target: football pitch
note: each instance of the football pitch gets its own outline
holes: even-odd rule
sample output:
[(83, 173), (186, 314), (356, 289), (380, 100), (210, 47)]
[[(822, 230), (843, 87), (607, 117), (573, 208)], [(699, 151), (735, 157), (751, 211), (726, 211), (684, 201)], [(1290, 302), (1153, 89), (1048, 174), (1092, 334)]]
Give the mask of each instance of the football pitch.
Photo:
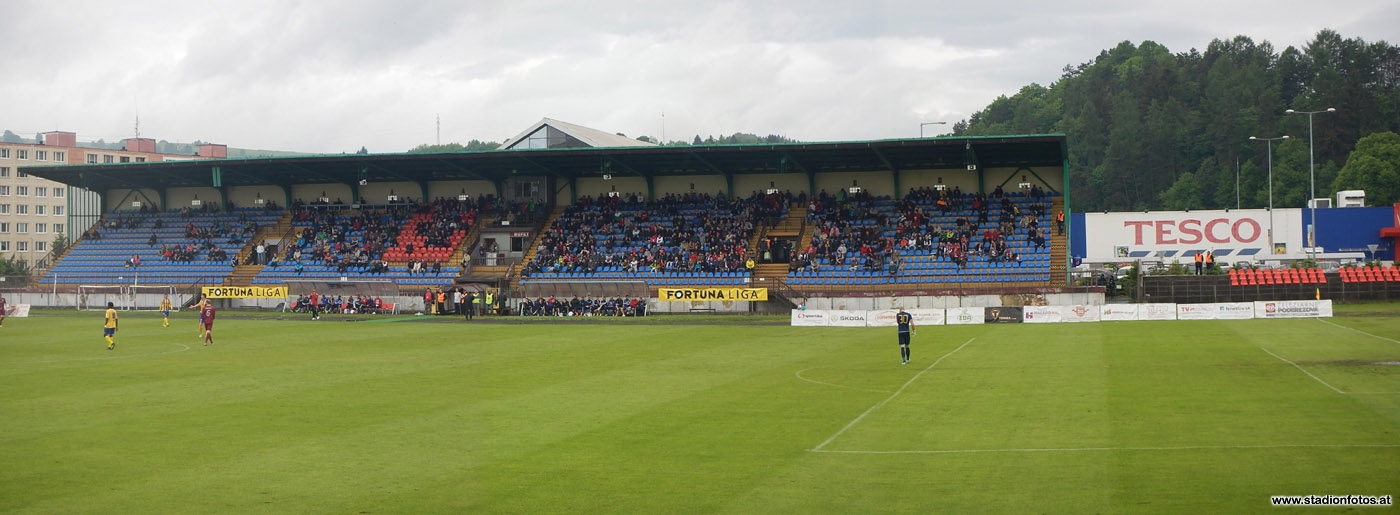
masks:
[(1400, 305), (1337, 306), (1332, 319), (956, 326), (919, 327), (910, 364), (901, 367), (893, 328), (790, 328), (785, 318), (668, 317), (560, 322), (556, 320), (462, 321), (419, 317), (297, 318), (220, 312), (214, 346), (200, 345), (192, 313), (179, 313), (167, 329), (153, 313), (123, 313), (115, 351), (104, 348), (100, 312), (38, 311), (30, 318), (4, 320), (0, 340), (0, 513), (1064, 513), (1105, 512), (1225, 513), (1270, 511), (1270, 495), (1400, 495)]

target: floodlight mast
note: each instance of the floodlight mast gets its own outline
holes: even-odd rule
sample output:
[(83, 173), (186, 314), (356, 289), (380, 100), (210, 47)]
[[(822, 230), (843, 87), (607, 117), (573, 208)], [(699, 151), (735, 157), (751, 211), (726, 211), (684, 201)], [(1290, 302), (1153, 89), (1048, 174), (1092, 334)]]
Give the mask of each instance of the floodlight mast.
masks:
[(1262, 138), (1251, 136), (1249, 140), (1265, 141), (1267, 145), (1268, 163), (1268, 200), (1269, 222), (1269, 230), (1268, 241), (1270, 254), (1274, 252), (1274, 227), (1272, 173), (1272, 142), (1289, 139), (1290, 136), (1285, 135), (1280, 137), (1268, 138)]
[(1309, 137), (1310, 194), (1308, 202), (1310, 214), (1310, 219), (1308, 237), (1308, 247), (1316, 260), (1316, 253), (1311, 250), (1317, 247), (1316, 233), (1317, 229), (1316, 218), (1315, 168), (1314, 159), (1313, 114), (1337, 112), (1335, 108), (1330, 107), (1324, 110), (1310, 111), (1297, 111), (1293, 109), (1285, 110), (1286, 114), (1308, 114)]

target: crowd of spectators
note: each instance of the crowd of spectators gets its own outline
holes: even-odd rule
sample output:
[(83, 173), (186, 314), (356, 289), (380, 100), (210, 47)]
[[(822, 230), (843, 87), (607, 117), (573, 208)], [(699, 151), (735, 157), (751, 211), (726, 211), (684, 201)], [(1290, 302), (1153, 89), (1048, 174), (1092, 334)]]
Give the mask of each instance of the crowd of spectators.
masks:
[[(1040, 220), (1047, 215), (1048, 202), (1042, 202), (1045, 193), (1033, 187), (1028, 195), (1033, 201), (1024, 210), (998, 187), (990, 194), (964, 194), (956, 188), (940, 190), (925, 187), (913, 189), (895, 204), (891, 212), (878, 207), (868, 193), (847, 194), (843, 190), (832, 196), (824, 191), (813, 197), (808, 206), (816, 231), (809, 245), (791, 260), (791, 270), (820, 270), (824, 265), (840, 269), (853, 270), (899, 272), (907, 251), (921, 251), (963, 267), (972, 259), (984, 259), (992, 263), (1018, 263), (1021, 258), (1009, 241), (1021, 229), (1034, 250), (1044, 249), (1048, 244)], [(936, 222), (950, 218), (952, 223)]]
[(524, 316), (590, 317), (595, 316), (646, 316), (646, 303), (645, 299), (614, 297), (616, 298), (596, 297), (560, 299), (552, 296), (547, 298), (526, 299), (520, 303), (519, 315)]
[(293, 203), (293, 224), (302, 227), (294, 244), (286, 246), (282, 259), (268, 262), (272, 266), (288, 263), (295, 267), (306, 264), (320, 264), (334, 267), (341, 272), (358, 269), (371, 273), (376, 270), (387, 273), (387, 264), (382, 263), (382, 256), (385, 250), (394, 246), (403, 224), (411, 215), (412, 207), (408, 205), (393, 205), (380, 208), (356, 210), (339, 210), (317, 209), (298, 200)]
[(746, 198), (731, 198), (721, 195), (690, 193), (681, 195), (671, 194), (654, 201), (646, 201), (639, 195), (584, 197), (564, 211), (540, 240), (534, 259), (521, 270), (525, 277), (541, 272), (574, 272), (591, 273), (604, 266), (620, 267), (630, 272), (737, 272), (747, 270), (746, 262), (751, 259), (749, 245), (755, 229), (755, 221), (775, 221), (784, 213), (791, 198), (787, 193), (754, 194)]
[(466, 200), (440, 198), (430, 203), (416, 205), (414, 210), (417, 215), (413, 228), (413, 233), (424, 238), (427, 247), (454, 247), (460, 239), (454, 240), (452, 236), (460, 230), (466, 230), (475, 224), (478, 217), (478, 206), (482, 204), (494, 205), (495, 197), (481, 197), (474, 202), (469, 196)]
[(810, 199), (808, 205), (808, 215), (814, 226), (813, 239), (805, 250), (793, 258), (797, 264), (796, 268), (821, 268), (818, 259), (823, 259), (832, 266), (841, 269), (874, 271), (884, 269), (893, 249), (893, 240), (884, 235), (884, 228), (889, 224), (889, 214), (876, 208), (874, 198), (867, 192), (849, 193), (839, 189), (834, 196), (823, 190)]

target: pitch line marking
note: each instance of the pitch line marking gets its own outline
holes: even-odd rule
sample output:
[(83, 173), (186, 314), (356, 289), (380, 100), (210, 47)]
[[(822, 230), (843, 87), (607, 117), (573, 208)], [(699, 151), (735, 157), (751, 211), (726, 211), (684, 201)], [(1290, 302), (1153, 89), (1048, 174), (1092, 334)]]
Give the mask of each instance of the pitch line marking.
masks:
[(1314, 375), (1295, 363), (1280, 356), (1264, 348), (1260, 347), (1260, 349), (1272, 356), (1289, 364), (1321, 384), (1327, 387), (1337, 393), (1342, 394), (1346, 394), (1349, 392), (1345, 392), (1331, 385)]
[(1350, 449), (1379, 448), (1400, 448), (1400, 444), (1279, 444), (1277, 445), (1211, 445), (1177, 446), (1125, 447), (1038, 448), (969, 449), (929, 450), (864, 451), (858, 450), (829, 450), (813, 449), (808, 452), (819, 453), (879, 455), (877, 454), (962, 454), (985, 453), (1038, 453), (1061, 452), (1100, 452), (1123, 451), (1178, 451), (1201, 450), (1231, 450), (1309, 448)]
[(888, 397), (880, 401), (862, 413), (830, 437), (812, 449), (813, 452), (820, 452), (822, 448), (829, 444), (859, 422), (866, 416), (889, 402), (895, 398), (911, 384), (926, 372), (932, 369), (942, 361), (953, 354), (957, 352), (976, 339), (975, 337), (968, 340), (954, 350), (950, 351), (939, 358), (927, 367), (916, 374)]
[(1395, 343), (1400, 344), (1400, 340), (1397, 340), (1377, 335), (1357, 329), (1334, 323), (1321, 318), (1316, 318), (1318, 321), (1341, 328), (1379, 339), (1389, 341)]
[(842, 385), (818, 381), (802, 376), (802, 372), (814, 369), (815, 367), (805, 369), (795, 372), (796, 377), (804, 381), (824, 385), (840, 388), (861, 391), (881, 393), (892, 393), (888, 390), (884, 390), (868, 389)]

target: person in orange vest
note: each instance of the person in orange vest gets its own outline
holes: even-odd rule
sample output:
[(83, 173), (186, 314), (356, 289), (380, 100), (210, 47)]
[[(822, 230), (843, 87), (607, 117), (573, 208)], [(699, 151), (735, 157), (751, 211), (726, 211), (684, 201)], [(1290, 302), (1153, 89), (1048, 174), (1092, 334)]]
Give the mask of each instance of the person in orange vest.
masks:
[(1063, 235), (1065, 215), (1063, 210), (1060, 210), (1055, 216), (1055, 220), (1057, 232), (1057, 235)]
[(1208, 273), (1213, 272), (1215, 264), (1215, 260), (1212, 251), (1207, 250), (1204, 258), (1205, 264), (1205, 268)]
[(1198, 252), (1194, 255), (1195, 269), (1195, 275), (1202, 275), (1204, 255), (1203, 252)]

